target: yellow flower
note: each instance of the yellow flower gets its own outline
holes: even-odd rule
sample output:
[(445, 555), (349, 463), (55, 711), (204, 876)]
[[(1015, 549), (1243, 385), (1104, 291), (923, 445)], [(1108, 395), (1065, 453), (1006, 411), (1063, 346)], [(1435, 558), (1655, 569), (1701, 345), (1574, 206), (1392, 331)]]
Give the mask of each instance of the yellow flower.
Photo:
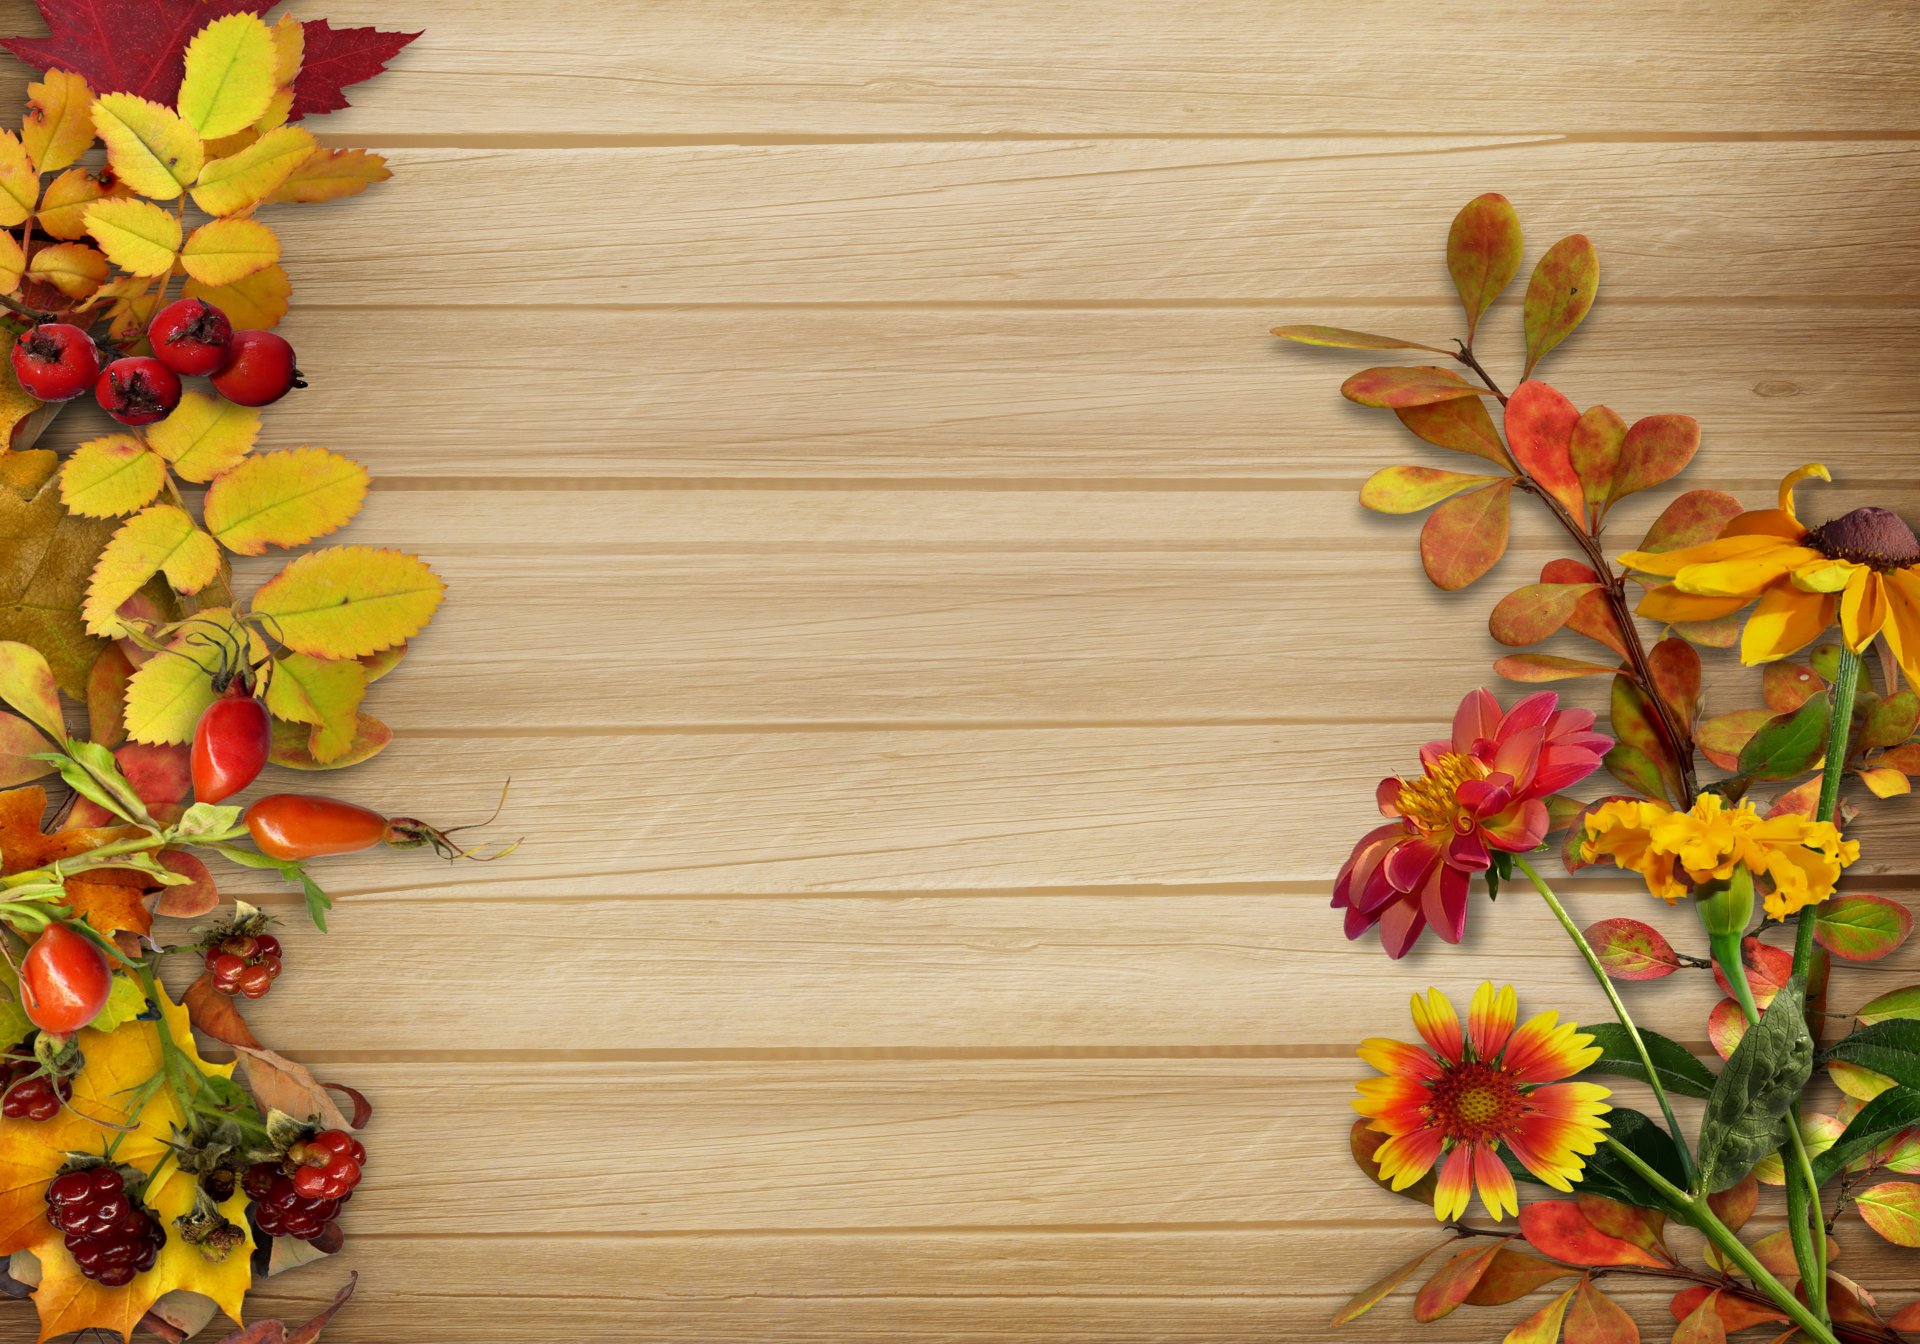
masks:
[(1843, 839), (1836, 825), (1794, 814), (1763, 818), (1747, 801), (1731, 806), (1718, 794), (1702, 793), (1690, 810), (1680, 813), (1644, 800), (1616, 800), (1597, 807), (1587, 818), (1581, 858), (1590, 863), (1604, 859), (1620, 868), (1642, 873), (1651, 893), (1673, 903), (1697, 886), (1729, 880), (1739, 865), (1772, 885), (1763, 902), (1768, 915), (1777, 921), (1832, 896), (1842, 870), (1859, 858), (1858, 842)]
[(1909, 680), (1920, 683), (1920, 540), (1899, 516), (1881, 507), (1861, 508), (1812, 528), (1802, 525), (1794, 509), (1793, 488), (1807, 478), (1831, 479), (1826, 467), (1811, 463), (1788, 474), (1780, 484), (1778, 508), (1742, 513), (1713, 541), (1671, 552), (1629, 552), (1620, 559), (1634, 571), (1670, 578), (1672, 582), (1652, 589), (1637, 608), (1642, 616), (1667, 623), (1712, 620), (1758, 602), (1743, 631), (1741, 661), (1753, 665), (1783, 658), (1815, 640), (1838, 619), (1848, 647), (1859, 653), (1882, 631)]

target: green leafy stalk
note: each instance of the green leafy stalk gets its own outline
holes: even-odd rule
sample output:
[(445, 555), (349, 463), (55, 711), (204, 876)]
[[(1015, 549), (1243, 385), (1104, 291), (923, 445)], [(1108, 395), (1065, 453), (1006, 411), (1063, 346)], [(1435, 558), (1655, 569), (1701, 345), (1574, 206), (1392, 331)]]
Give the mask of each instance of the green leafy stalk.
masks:
[(1647, 1081), (1655, 1096), (1679, 1154), (1682, 1170), (1690, 1185), (1695, 1176), (1693, 1158), (1652, 1058), (1633, 1020), (1594, 950), (1550, 887), (1524, 857), (1515, 854), (1514, 862), (1545, 902), (1583, 957), (1607, 998), (1647, 1073)]

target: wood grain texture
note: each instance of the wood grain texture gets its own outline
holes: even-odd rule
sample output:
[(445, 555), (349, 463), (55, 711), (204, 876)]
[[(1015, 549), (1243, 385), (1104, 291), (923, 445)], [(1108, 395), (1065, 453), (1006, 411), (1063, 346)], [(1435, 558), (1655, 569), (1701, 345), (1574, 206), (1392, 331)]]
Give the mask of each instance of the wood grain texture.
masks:
[[(1410, 992), (1511, 980), (1528, 1006), (1597, 1021), (1605, 1006), (1525, 892), (1476, 907), (1465, 949), (1426, 946), (1400, 965), (1342, 936), (1326, 893), (1387, 772), (1405, 771), (1494, 655), (1485, 610), (1557, 550), (1531, 513), (1487, 587), (1442, 596), (1417, 573), (1415, 520), (1366, 515), (1353, 496), (1368, 472), (1397, 461), (1473, 469), (1337, 395), (1363, 357), (1282, 346), (1269, 327), (1318, 320), (1443, 343), (1459, 326), (1439, 244), (1461, 201), (1500, 189), (1523, 211), (1530, 259), (1565, 232), (1591, 234), (1604, 261), (1601, 305), (1541, 370), (1580, 404), (1698, 416), (1705, 446), (1684, 486), (1716, 485), (1763, 503), (1783, 471), (1820, 459), (1841, 479), (1802, 497), (1818, 516), (1872, 501), (1917, 513), (1920, 43), (1905, 7), (1876, 0), (1742, 4), (1196, 0), (660, 0), (656, 3), (332, 0), (306, 16), (427, 32), (319, 134), (390, 154), (397, 177), (361, 199), (282, 214), (306, 391), (267, 414), (266, 446), (322, 443), (367, 462), (377, 484), (346, 540), (419, 549), (452, 584), (441, 618), (369, 702), (401, 735), (385, 755), (345, 777), (272, 772), (261, 788), (319, 787), (450, 824), (483, 816), (513, 778), (498, 835), (527, 841), (499, 865), (447, 867), (424, 855), (342, 857), (319, 868), (339, 903), (329, 937), (301, 924), (297, 893), (247, 874), (226, 886), (281, 916), (291, 972), (250, 1014), (263, 1037), (374, 1098), (373, 1161), (342, 1258), (263, 1283), (253, 1308), (304, 1316), (357, 1268), (362, 1291), (326, 1337), (340, 1344), (675, 1340), (694, 1344), (1313, 1344), (1349, 1293), (1438, 1238), (1430, 1218), (1368, 1186), (1344, 1154), (1360, 1038), (1407, 1034)], [(1897, 807), (1869, 806), (1854, 887), (1917, 899), (1920, 835)], [(1526, 1310), (1462, 1311), (1415, 1334), (1402, 1299), (1340, 1334), (1357, 1344), (1498, 1339)], [(1591, 872), (1566, 884), (1576, 917), (1640, 916), (1693, 948), (1691, 915)], [(1715, 989), (1697, 972), (1629, 993), (1644, 1021), (1700, 1048)], [(1915, 1265), (1847, 1221), (1842, 1268), (1904, 1300)], [(1920, 976), (1912, 949), (1840, 979), (1840, 1008)], [(1504, 381), (1517, 374), (1517, 294), (1487, 322), (1480, 349)], [(1607, 544), (1631, 546), (1671, 489), (1624, 506)], [(1667, 1334), (1664, 1294), (1621, 1285), (1649, 1340)], [(1748, 703), (1754, 674), (1720, 666), (1712, 709)], [(76, 405), (53, 441), (96, 437), (109, 422)], [(0, 25), (39, 32), (29, 0), (0, 0)], [(32, 1339), (30, 1312), (3, 1309), (0, 1340)]]

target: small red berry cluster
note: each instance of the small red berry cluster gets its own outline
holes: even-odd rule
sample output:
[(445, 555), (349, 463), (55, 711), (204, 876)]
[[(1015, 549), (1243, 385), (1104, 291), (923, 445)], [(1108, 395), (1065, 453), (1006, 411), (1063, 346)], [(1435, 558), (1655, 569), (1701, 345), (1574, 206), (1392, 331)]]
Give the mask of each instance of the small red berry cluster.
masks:
[(46, 1193), (48, 1222), (64, 1234), (65, 1245), (84, 1276), (108, 1287), (122, 1287), (139, 1274), (152, 1268), (167, 1238), (164, 1229), (149, 1211), (129, 1194), (119, 1169), (108, 1164), (67, 1170), (53, 1180)]
[(225, 313), (201, 299), (183, 298), (161, 310), (147, 328), (151, 356), (117, 356), (103, 366), (101, 351), (85, 329), (68, 323), (38, 323), (15, 340), (11, 356), (15, 376), (26, 393), (43, 402), (65, 402), (91, 388), (100, 407), (122, 424), (141, 426), (165, 419), (179, 403), (182, 393), (181, 376), (209, 376), (216, 391), (228, 400), (244, 406), (264, 406), (303, 386), (290, 343), (271, 331), (246, 329), (235, 331)]
[(30, 1047), (22, 1046), (5, 1058), (0, 1058), (0, 1114), (9, 1119), (43, 1121), (52, 1119), (72, 1094), (71, 1077), (51, 1075), (32, 1058), (15, 1057)]
[(252, 1201), (251, 1214), (261, 1233), (270, 1236), (289, 1236), (310, 1242), (339, 1241), (336, 1216), (360, 1182), (367, 1155), (364, 1146), (343, 1130), (327, 1130), (290, 1146), (283, 1162), (258, 1162), (248, 1168), (242, 1179), (242, 1188)]
[(239, 933), (220, 938), (205, 949), (204, 960), (215, 990), (228, 995), (238, 994), (250, 999), (262, 998), (282, 972), (282, 950), (278, 939), (269, 934)]

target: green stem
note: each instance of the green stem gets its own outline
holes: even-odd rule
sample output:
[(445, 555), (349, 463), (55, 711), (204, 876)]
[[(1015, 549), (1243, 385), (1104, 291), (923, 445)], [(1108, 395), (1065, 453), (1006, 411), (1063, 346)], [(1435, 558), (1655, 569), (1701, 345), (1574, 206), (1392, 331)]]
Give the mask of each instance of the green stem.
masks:
[(1555, 916), (1586, 961), (1594, 977), (1606, 995), (1620, 1024), (1626, 1032), (1647, 1074), (1647, 1079), (1661, 1110), (1678, 1151), (1686, 1180), (1691, 1184), (1695, 1175), (1692, 1156), (1658, 1072), (1630, 1014), (1620, 998), (1597, 955), (1550, 887), (1523, 857), (1514, 855), (1514, 864), (1527, 878)]
[(1615, 1155), (1632, 1168), (1670, 1204), (1674, 1213), (1710, 1240), (1728, 1261), (1738, 1267), (1785, 1314), (1817, 1344), (1839, 1344), (1829, 1325), (1783, 1285), (1715, 1215), (1704, 1196), (1692, 1196), (1674, 1186), (1629, 1147), (1609, 1136), (1607, 1141)]

